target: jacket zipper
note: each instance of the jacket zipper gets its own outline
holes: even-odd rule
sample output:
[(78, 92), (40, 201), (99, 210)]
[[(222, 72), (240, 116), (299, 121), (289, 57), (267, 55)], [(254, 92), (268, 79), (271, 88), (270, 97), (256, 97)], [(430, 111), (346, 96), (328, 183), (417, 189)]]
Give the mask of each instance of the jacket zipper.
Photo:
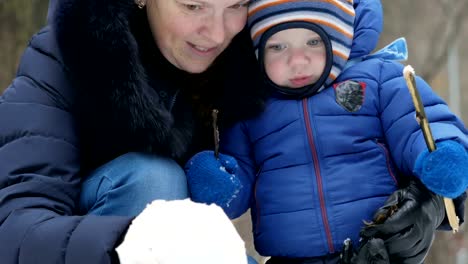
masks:
[(172, 97), (172, 98), (169, 105), (169, 112), (172, 112), (172, 110), (176, 102), (180, 89), (177, 89)]
[(319, 162), (312, 131), (312, 125), (311, 125), (307, 102), (307, 98), (303, 98), (302, 102), (305, 122), (310, 150), (313, 158), (314, 164), (315, 176), (316, 174), (317, 187), (319, 195), (320, 206), (322, 215), (322, 219), (324, 226), (328, 245), (330, 253), (334, 253), (335, 252), (327, 215), (325, 200), (324, 196), (322, 178), (321, 178)]
[(384, 154), (386, 158), (386, 162), (387, 168), (389, 172), (390, 175), (394, 181), (397, 186), (398, 186), (398, 181), (393, 172), (390, 162), (391, 158), (388, 151), (386, 147), (383, 143), (381, 143), (377, 140), (376, 139), (376, 143), (384, 152)]

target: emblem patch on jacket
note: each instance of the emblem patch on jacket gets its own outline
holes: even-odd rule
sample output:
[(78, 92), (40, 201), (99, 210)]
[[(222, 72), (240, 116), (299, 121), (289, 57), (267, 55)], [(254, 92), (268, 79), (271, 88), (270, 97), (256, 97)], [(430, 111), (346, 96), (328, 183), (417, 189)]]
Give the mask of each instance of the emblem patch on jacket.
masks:
[(364, 97), (366, 84), (362, 82), (353, 81), (349, 80), (334, 85), (335, 94), (336, 102), (349, 112), (355, 112), (359, 110), (362, 106), (364, 102)]

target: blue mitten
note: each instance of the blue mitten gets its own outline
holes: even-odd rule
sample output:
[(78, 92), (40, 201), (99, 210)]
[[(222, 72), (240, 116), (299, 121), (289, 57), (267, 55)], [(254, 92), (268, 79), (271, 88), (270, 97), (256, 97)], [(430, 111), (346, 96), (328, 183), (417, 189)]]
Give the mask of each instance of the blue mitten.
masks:
[(196, 202), (206, 203), (209, 204), (214, 203), (226, 210), (229, 206), (230, 202), (236, 197), (242, 187), (242, 184), (235, 174), (238, 167), (236, 159), (228, 155), (220, 154), (217, 160), (213, 151), (202, 151), (193, 156), (185, 165), (185, 169), (192, 200)]
[(435, 193), (450, 198), (455, 198), (461, 195), (468, 187), (468, 155), (466, 149), (460, 144), (454, 141), (449, 140), (447, 141), (443, 141), (437, 144), (437, 149), (432, 152), (426, 150), (418, 156), (415, 164), (414, 173), (419, 177), (426, 187)]

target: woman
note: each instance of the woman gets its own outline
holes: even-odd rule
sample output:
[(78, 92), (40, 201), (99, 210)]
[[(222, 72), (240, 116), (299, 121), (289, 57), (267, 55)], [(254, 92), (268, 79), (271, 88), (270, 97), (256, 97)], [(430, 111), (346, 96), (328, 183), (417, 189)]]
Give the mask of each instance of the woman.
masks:
[(254, 56), (249, 47), (248, 35), (232, 39), (244, 28), (247, 12), (245, 0), (209, 0), (202, 3), (183, 0), (116, 1), (68, 0), (58, 2), (50, 24), (33, 38), (22, 59), (18, 75), (1, 99), (0, 222), (0, 257), (2, 263), (111, 263), (115, 257), (113, 248), (118, 245), (133, 217), (137, 215), (149, 201), (156, 199), (182, 199), (188, 197), (185, 176), (180, 166), (195, 151), (212, 147), (211, 108), (218, 108), (223, 121), (246, 118), (258, 111), (261, 101), (255, 91), (260, 91), (253, 78)]
[[(188, 196), (185, 176), (180, 166), (193, 154), (202, 149), (212, 148), (211, 109), (220, 109), (221, 128), (235, 121), (253, 116), (261, 109), (264, 94), (257, 80), (256, 62), (247, 32), (242, 30), (246, 21), (246, 0), (112, 0), (61, 0), (56, 8), (50, 24), (33, 37), (22, 58), (16, 78), (0, 99), (0, 227), (0, 258), (3, 263), (119, 263), (114, 249), (120, 244), (132, 219), (153, 199), (181, 199)], [(408, 222), (403, 209), (384, 229), (375, 231), (393, 234), (435, 212), (426, 206), (405, 188), (397, 193), (398, 200), (411, 200), (408, 212), (419, 216)], [(425, 225), (399, 240), (399, 245), (407, 241), (409, 245), (424, 234), (433, 234), (433, 228)]]

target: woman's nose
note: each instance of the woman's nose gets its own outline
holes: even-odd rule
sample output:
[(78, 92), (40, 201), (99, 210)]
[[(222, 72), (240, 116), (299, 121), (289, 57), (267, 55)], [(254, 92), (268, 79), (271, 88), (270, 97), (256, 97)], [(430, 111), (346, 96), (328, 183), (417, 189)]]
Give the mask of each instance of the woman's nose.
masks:
[(219, 45), (223, 43), (225, 39), (226, 35), (225, 25), (223, 16), (213, 15), (212, 18), (207, 20), (204, 26), (203, 35), (209, 40), (217, 45)]

